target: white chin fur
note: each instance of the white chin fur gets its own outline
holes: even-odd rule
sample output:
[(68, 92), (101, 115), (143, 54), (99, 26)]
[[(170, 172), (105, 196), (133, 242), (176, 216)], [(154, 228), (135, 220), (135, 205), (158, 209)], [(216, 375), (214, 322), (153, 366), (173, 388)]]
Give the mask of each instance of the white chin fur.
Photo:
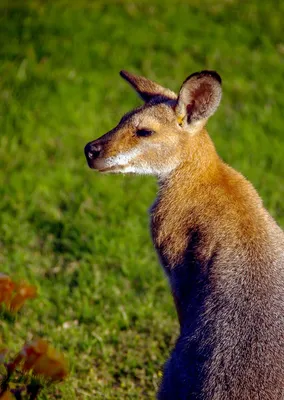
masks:
[(142, 166), (144, 167), (132, 165), (129, 165), (122, 168), (121, 172), (124, 173), (133, 173), (143, 175), (156, 175), (155, 171), (150, 167), (148, 166)]
[(144, 175), (152, 175), (160, 177), (168, 175), (172, 170), (176, 168), (175, 163), (169, 163), (160, 167), (158, 166), (152, 166), (140, 159), (135, 166), (135, 158), (143, 153), (140, 149), (134, 148), (129, 151), (107, 159), (105, 161), (105, 166), (110, 168), (115, 167), (113, 171), (108, 172), (115, 173), (130, 173)]
[(169, 166), (169, 165), (165, 168), (154, 168), (148, 165), (132, 165), (122, 166), (118, 165), (114, 170), (108, 171), (111, 173), (119, 173), (126, 174), (130, 173), (140, 175), (150, 175), (155, 176), (159, 178), (163, 178), (167, 176), (175, 167), (176, 166)]
[(136, 148), (132, 149), (127, 152), (120, 154), (116, 156), (110, 157), (105, 160), (105, 163), (107, 167), (126, 166), (128, 165), (130, 161), (131, 161), (139, 155), (141, 154), (141, 151), (138, 149), (134, 149)]

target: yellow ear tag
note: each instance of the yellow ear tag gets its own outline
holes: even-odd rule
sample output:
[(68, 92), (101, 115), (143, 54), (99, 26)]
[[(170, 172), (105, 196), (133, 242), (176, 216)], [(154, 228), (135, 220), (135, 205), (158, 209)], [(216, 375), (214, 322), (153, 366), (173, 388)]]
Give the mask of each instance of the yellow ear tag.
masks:
[(182, 116), (178, 116), (177, 119), (178, 124), (179, 124), (181, 127), (184, 119), (184, 117)]

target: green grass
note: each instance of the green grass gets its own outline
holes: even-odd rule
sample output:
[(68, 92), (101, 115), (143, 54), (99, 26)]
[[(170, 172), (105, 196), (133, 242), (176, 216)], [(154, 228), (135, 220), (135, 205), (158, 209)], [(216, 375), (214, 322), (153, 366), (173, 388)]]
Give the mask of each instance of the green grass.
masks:
[(0, 223), (1, 270), (16, 279), (24, 278), (38, 286), (40, 295), (36, 300), (29, 302), (15, 320), (4, 318), (0, 321), (0, 337), (14, 353), (32, 336), (43, 336), (64, 352), (72, 365), (69, 381), (53, 387), (40, 398), (81, 399), (132, 399), (153, 398), (160, 378), (162, 366), (176, 337), (178, 328), (169, 288), (159, 265), (150, 240), (147, 211), (155, 196), (156, 184), (152, 177), (102, 176), (88, 169), (83, 154), (84, 145), (112, 128), (123, 114), (139, 104), (138, 98), (118, 75), (120, 68), (143, 74), (176, 91), (189, 73), (207, 68), (216, 69), (222, 77), (224, 94), (220, 109), (209, 123), (208, 128), (222, 157), (251, 180), (262, 196), (266, 206), (279, 223), (284, 226), (283, 140), (284, 108), (283, 58), (284, 54), (283, 27), (284, 3), (275, 1), (266, 2), (212, 1), (198, 2), (158, 1), (144, 2), (110, 1), (86, 2), (84, 7), (60, 2), (32, 1), (0, 9)]

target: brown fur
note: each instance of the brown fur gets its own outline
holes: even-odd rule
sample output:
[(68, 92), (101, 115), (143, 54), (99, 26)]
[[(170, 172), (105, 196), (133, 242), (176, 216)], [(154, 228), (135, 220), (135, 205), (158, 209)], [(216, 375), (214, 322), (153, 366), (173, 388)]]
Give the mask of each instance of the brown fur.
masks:
[[(234, 234), (230, 238), (247, 241), (253, 239), (256, 235), (259, 239), (263, 232), (263, 225), (266, 221), (262, 221), (265, 214), (261, 201), (252, 187), (243, 177), (220, 160), (205, 129), (191, 141), (188, 153), (188, 159), (171, 175), (170, 179), (162, 179), (157, 203), (152, 214), (152, 229), (156, 231), (155, 243), (158, 248), (163, 242), (170, 241), (169, 256), (170, 263), (178, 260), (182, 256), (187, 244), (188, 227), (201, 224), (208, 232), (211, 242), (214, 237), (219, 240), (227, 230)], [(182, 151), (187, 152), (184, 146)], [(258, 223), (253, 222), (257, 219)], [(227, 240), (226, 236), (223, 240)]]
[[(89, 143), (85, 149), (89, 166), (101, 171), (147, 173), (157, 175), (159, 182), (159, 192), (151, 211), (151, 230), (154, 244), (169, 281), (175, 302), (180, 323), (180, 335), (171, 356), (166, 365), (164, 375), (158, 395), (158, 400), (284, 400), (284, 234), (263, 206), (261, 200), (252, 185), (240, 174), (224, 163), (218, 156), (205, 128), (206, 120), (217, 110), (221, 97), (221, 79), (213, 70), (192, 74), (183, 84), (178, 96), (147, 79), (123, 72), (123, 76), (147, 103), (123, 117), (118, 126), (99, 139)], [(142, 128), (151, 133), (148, 137), (138, 137)]]

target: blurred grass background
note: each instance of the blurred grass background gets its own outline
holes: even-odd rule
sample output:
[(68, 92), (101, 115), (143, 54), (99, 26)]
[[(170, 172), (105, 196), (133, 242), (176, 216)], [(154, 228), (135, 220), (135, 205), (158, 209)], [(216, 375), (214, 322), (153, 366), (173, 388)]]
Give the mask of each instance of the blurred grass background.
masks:
[(177, 334), (177, 321), (167, 283), (158, 264), (149, 235), (147, 210), (155, 198), (156, 184), (152, 177), (102, 176), (88, 169), (83, 154), (84, 145), (112, 128), (123, 114), (140, 103), (134, 92), (118, 77), (118, 70), (125, 69), (144, 75), (177, 91), (186, 76), (201, 69), (216, 69), (222, 77), (224, 94), (220, 109), (209, 123), (208, 128), (222, 157), (251, 180), (263, 198), (265, 205), (280, 224), (284, 226), (283, 140), (284, 76), (283, 2), (250, 0), (246, 2), (218, 0), (190, 1), (95, 1), (91, 2), (33, 1), (5, 3), (1, 1), (0, 8), (0, 222), (1, 271), (16, 279), (25, 278), (39, 287), (40, 296), (26, 306), (14, 322), (3, 318), (0, 322), (0, 337), (12, 351), (17, 351), (25, 341), (35, 335), (47, 338), (67, 355), (71, 365), (70, 380), (52, 389), (40, 398), (81, 399), (128, 399), (153, 398), (161, 375), (161, 369)]

